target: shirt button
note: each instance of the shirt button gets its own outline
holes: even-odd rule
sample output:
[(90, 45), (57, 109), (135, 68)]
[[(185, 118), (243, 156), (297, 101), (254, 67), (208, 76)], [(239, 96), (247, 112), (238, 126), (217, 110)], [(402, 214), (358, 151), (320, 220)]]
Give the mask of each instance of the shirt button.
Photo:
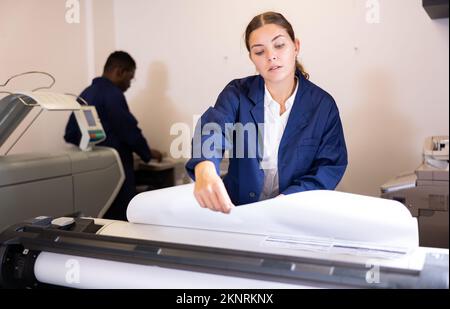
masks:
[(249, 195), (252, 199), (253, 198), (256, 196), (256, 193), (254, 192), (250, 192)]

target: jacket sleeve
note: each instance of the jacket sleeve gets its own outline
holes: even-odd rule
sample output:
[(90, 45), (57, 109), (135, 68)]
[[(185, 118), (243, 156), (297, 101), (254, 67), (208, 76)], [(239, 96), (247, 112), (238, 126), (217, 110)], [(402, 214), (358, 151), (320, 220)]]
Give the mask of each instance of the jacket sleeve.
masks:
[(151, 152), (148, 143), (142, 134), (141, 130), (138, 126), (138, 122), (129, 110), (125, 97), (122, 95), (114, 95), (114, 97), (109, 100), (108, 116), (110, 125), (121, 143), (128, 145), (132, 151), (139, 155), (143, 161), (148, 162), (151, 158)]
[(298, 192), (323, 189), (326, 190), (334, 190), (343, 176), (348, 163), (347, 158), (347, 153), (342, 125), (336, 104), (332, 101), (331, 107), (327, 117), (326, 123), (318, 149), (313, 162), (308, 172), (300, 177), (293, 179), (289, 187), (281, 193), (286, 195)]
[(208, 160), (214, 163), (217, 173), (219, 174), (221, 161), (225, 150), (231, 147), (231, 142), (227, 134), (227, 125), (236, 123), (237, 112), (239, 104), (239, 95), (237, 86), (232, 82), (224, 88), (219, 96), (214, 107), (210, 107), (201, 117), (197, 123), (192, 141), (191, 159), (186, 164), (186, 169), (190, 177), (195, 181), (195, 168), (198, 163)]
[(68, 143), (75, 144), (73, 145), (79, 146), (79, 144), (81, 140), (81, 133), (76, 120), (74, 113), (71, 113), (71, 114), (67, 123), (65, 130), (64, 140)]

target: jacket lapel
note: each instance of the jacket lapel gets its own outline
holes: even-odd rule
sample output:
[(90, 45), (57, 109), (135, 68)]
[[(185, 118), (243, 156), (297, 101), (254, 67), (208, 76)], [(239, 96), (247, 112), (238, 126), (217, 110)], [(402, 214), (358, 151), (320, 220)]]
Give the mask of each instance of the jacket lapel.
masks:
[(308, 88), (308, 81), (297, 71), (297, 76), (299, 80), (300, 84), (288, 120), (287, 125), (283, 134), (280, 146), (284, 145), (284, 144), (289, 142), (290, 137), (304, 127), (307, 126), (310, 120), (310, 116), (312, 107), (310, 100), (304, 99), (305, 97), (306, 88)]
[(264, 80), (259, 74), (252, 83), (249, 90), (248, 96), (250, 100), (254, 105), (251, 107), (250, 112), (257, 129), (257, 140), (255, 141), (257, 146), (257, 157), (258, 161), (262, 160), (263, 151), (264, 135), (263, 127), (259, 125), (264, 123)]
[[(287, 124), (280, 143), (280, 147), (289, 142), (291, 136), (304, 127), (307, 126), (310, 120), (310, 115), (312, 107), (310, 100), (304, 98), (307, 88), (309, 88), (309, 81), (305, 79), (301, 73), (297, 70), (296, 75), (300, 82), (294, 103), (291, 110)], [(250, 100), (254, 105), (251, 109), (250, 112), (256, 125), (264, 123), (264, 79), (259, 75), (255, 79), (250, 86), (248, 96)], [(260, 132), (258, 127), (258, 145), (262, 146), (263, 140), (264, 132)]]
[(259, 74), (255, 79), (250, 86), (248, 97), (254, 105), (250, 111), (254, 121), (257, 125), (264, 122), (264, 82), (261, 76)]

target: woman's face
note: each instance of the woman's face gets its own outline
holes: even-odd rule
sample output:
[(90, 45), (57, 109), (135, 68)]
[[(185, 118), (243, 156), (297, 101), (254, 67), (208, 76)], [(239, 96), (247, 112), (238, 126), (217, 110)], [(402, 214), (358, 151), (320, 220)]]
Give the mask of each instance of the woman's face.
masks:
[(297, 39), (293, 42), (286, 30), (278, 25), (272, 24), (267, 24), (255, 30), (251, 33), (249, 38), (250, 54), (250, 58), (259, 72), (266, 82), (273, 83), (278, 83), (286, 80), (295, 74), (296, 61), (299, 50), (299, 42)]

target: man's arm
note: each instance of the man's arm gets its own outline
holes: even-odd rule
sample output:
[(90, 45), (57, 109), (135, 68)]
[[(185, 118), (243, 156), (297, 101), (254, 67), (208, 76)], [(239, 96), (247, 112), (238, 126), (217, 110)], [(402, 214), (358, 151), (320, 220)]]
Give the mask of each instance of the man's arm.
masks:
[(81, 139), (81, 132), (75, 117), (74, 113), (71, 113), (67, 124), (65, 130), (64, 140), (68, 143), (75, 144), (73, 145), (79, 146)]
[(120, 96), (116, 96), (110, 100), (109, 99), (108, 114), (109, 122), (120, 142), (129, 145), (133, 152), (139, 155), (143, 161), (147, 162), (153, 157), (149, 146), (139, 127), (136, 119), (129, 110), (125, 97), (122, 95)]

